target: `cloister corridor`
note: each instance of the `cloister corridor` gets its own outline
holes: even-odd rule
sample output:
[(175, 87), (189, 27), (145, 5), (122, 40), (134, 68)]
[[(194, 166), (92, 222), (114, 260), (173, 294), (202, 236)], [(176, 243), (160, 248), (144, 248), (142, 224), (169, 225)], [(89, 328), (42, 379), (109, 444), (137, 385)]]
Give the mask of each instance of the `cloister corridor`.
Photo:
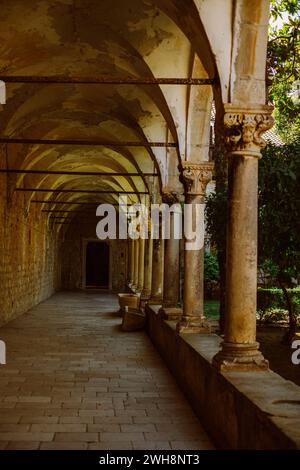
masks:
[(0, 449), (40, 449), (44, 450), (61, 449), (91, 450), (112, 449), (214, 449), (213, 444), (145, 332), (123, 333), (120, 328), (121, 318), (117, 316), (118, 304), (116, 295), (89, 292), (81, 293), (60, 292), (30, 310), (22, 316), (1, 327), (1, 337), (9, 345), (8, 364), (1, 369), (0, 386)]
[[(269, 0), (0, 0), (0, 450), (10, 458), (11, 450), (83, 450), (84, 459), (109, 450), (130, 450), (129, 454), (140, 454), (134, 450), (196, 450), (217, 449), (217, 459), (222, 459), (221, 450), (300, 449), (300, 387), (276, 373), (259, 343), (257, 299), (261, 204), (260, 176), (262, 167), (266, 187), (271, 170), (262, 166), (277, 112), (270, 91), (268, 43), (273, 7)], [(218, 310), (213, 318), (207, 307), (211, 297)], [(33, 452), (34, 457), (47, 459), (46, 452)], [(209, 205), (212, 200), (214, 209), (210, 224)]]

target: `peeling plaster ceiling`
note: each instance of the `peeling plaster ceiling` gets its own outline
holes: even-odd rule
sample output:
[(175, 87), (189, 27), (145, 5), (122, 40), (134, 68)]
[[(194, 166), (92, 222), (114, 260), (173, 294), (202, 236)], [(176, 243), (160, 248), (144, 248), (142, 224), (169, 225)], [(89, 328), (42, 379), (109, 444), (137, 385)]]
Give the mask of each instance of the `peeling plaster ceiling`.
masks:
[[(11, 2), (0, 0), (0, 75), (46, 76), (52, 75), (118, 78), (135, 77), (166, 77), (188, 78), (194, 73), (191, 64), (194, 54), (191, 44), (174, 19), (167, 15), (169, 6), (165, 6), (164, 11), (158, 8), (159, 2), (144, 0), (112, 0), (108, 1), (90, 0), (15, 0)], [(99, 139), (116, 142), (179, 142), (179, 149), (185, 149), (187, 115), (188, 87), (148, 85), (60, 84), (11, 84), (7, 85), (7, 104), (0, 107), (0, 135), (20, 138), (53, 139)], [(76, 189), (93, 188), (104, 190), (148, 191), (149, 187), (143, 173), (158, 172), (162, 185), (166, 179), (170, 155), (165, 148), (101, 146), (45, 145), (8, 145), (6, 151), (10, 168), (45, 170), (71, 170), (109, 172), (108, 176), (16, 175), (11, 177), (14, 184), (28, 188)], [(39, 193), (25, 193), (28, 202), (38, 194), (39, 198), (57, 201), (80, 201), (79, 195), (68, 193)], [(97, 197), (89, 195), (83, 199), (97, 202), (116, 201), (116, 195), (103, 194)], [(172, 152), (173, 168), (177, 168), (180, 158), (178, 153)], [(200, 78), (207, 76), (201, 64), (197, 68)], [(140, 176), (125, 176), (129, 172), (137, 172)], [(112, 176), (112, 172), (124, 173), (124, 176)], [(138, 201), (140, 197), (133, 195), (130, 201)]]

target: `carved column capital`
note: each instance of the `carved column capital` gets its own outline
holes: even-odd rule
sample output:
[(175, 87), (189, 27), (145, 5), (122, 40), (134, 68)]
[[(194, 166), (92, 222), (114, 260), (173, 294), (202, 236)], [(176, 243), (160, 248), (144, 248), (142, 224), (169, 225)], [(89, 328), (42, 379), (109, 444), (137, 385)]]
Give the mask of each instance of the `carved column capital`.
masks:
[(182, 162), (182, 179), (186, 190), (186, 194), (191, 195), (204, 197), (205, 196), (207, 184), (211, 181), (213, 174), (213, 170), (214, 166), (213, 162), (207, 162), (195, 163), (185, 161), (187, 162)]
[(272, 127), (274, 123), (274, 120), (271, 115), (273, 108), (267, 105), (261, 106), (255, 109), (246, 109), (236, 108), (230, 104), (225, 105), (224, 125), (226, 133), (226, 142), (232, 155), (245, 155), (252, 156), (257, 158), (261, 158), (260, 150), (267, 144), (262, 137), (262, 134)]
[(162, 199), (163, 203), (167, 204), (170, 206), (179, 202), (180, 202), (180, 194), (175, 191), (168, 191), (166, 190), (162, 192)]

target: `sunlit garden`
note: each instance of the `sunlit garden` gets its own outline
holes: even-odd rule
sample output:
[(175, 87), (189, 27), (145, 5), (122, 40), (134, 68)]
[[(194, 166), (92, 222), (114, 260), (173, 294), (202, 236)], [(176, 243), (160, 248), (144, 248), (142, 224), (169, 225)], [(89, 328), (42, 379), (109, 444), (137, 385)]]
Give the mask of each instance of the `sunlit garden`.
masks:
[[(259, 194), (258, 198), (259, 214), (258, 243), (257, 310), (258, 338), (263, 352), (270, 360), (271, 367), (283, 376), (300, 384), (300, 376), (296, 366), (290, 362), (291, 346), (295, 339), (300, 339), (300, 287), (299, 283), (300, 251), (300, 91), (299, 68), (300, 49), (299, 40), (299, 5), (297, 0), (288, 0), (284, 1), (272, 0), (269, 34), (267, 69), (270, 101), (274, 106), (275, 127), (266, 134), (267, 145), (259, 165)], [(223, 332), (226, 309), (225, 287), (226, 283), (227, 165), (225, 154), (218, 153), (217, 158), (216, 191), (207, 198), (206, 215), (211, 248), (205, 255), (205, 291), (206, 295), (205, 312), (210, 319), (218, 322), (218, 331)], [(218, 149), (223, 146), (221, 142)]]

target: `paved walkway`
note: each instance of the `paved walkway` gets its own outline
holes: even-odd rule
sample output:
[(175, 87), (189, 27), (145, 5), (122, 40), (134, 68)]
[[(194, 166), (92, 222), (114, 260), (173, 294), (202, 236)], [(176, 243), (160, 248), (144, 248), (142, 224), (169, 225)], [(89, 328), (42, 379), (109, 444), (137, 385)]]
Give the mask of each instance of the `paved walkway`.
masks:
[(90, 293), (59, 293), (0, 329), (0, 338), (7, 344), (7, 364), (0, 367), (0, 449), (196, 449), (212, 449), (212, 445), (191, 408), (147, 336), (144, 332), (124, 333), (119, 328), (120, 318), (116, 316), (117, 301), (115, 296)]

